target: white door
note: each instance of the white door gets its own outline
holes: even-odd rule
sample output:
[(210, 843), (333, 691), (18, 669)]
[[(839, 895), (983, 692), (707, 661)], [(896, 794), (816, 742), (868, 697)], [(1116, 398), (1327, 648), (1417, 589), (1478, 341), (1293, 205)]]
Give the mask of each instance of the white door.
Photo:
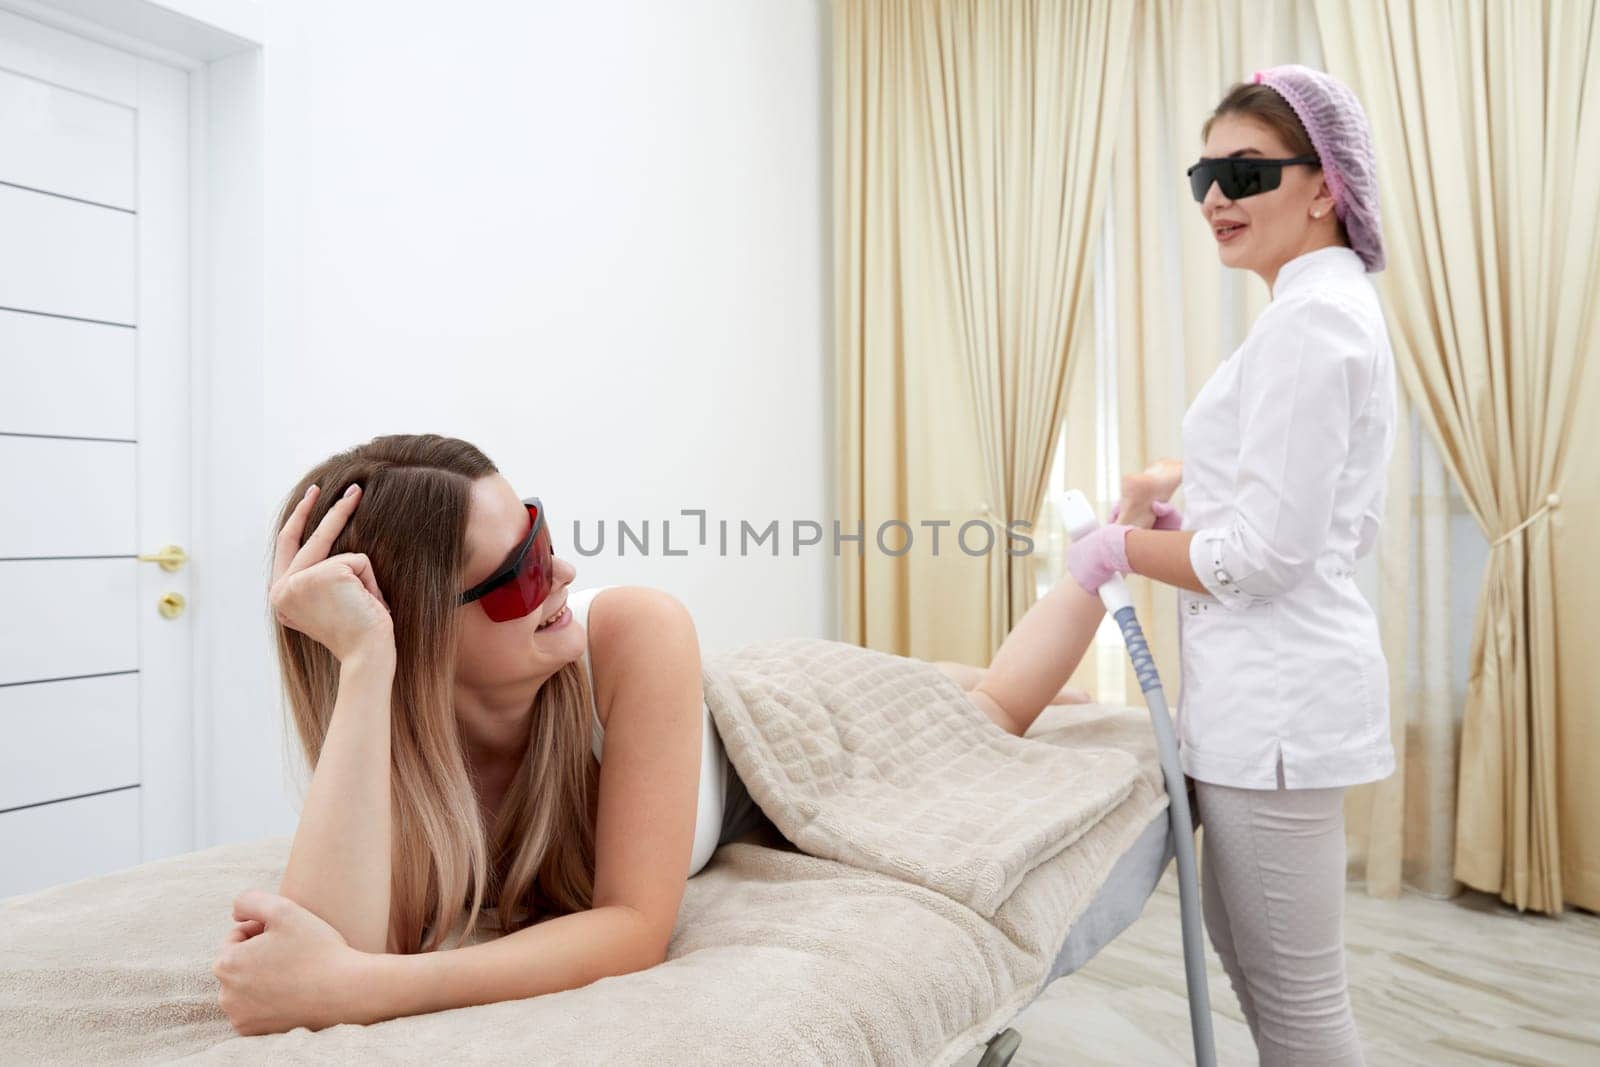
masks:
[(87, 877), (193, 847), (189, 565), (171, 572), (137, 557), (173, 545), (189, 551), (188, 77), (187, 73), (0, 11), (0, 897)]

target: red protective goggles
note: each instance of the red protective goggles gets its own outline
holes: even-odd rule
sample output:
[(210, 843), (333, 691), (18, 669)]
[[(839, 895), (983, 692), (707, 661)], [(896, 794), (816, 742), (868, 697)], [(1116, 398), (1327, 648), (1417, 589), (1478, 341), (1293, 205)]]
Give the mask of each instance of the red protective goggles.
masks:
[(553, 551), (542, 505), (538, 498), (528, 498), (523, 501), (529, 512), (530, 529), (525, 539), (501, 567), (487, 578), (461, 595), (460, 605), (479, 601), (490, 619), (499, 622), (525, 617), (536, 609), (548, 595), (552, 585)]

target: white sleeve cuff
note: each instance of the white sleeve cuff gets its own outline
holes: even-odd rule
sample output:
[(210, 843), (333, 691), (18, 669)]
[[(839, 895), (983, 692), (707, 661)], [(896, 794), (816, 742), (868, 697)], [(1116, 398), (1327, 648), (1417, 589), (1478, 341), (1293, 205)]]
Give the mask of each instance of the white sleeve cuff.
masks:
[(1239, 588), (1236, 578), (1228, 569), (1224, 559), (1223, 546), (1228, 534), (1226, 528), (1203, 528), (1197, 531), (1189, 546), (1190, 563), (1198, 579), (1214, 598), (1230, 609), (1237, 609), (1264, 602), (1265, 598), (1253, 596)]

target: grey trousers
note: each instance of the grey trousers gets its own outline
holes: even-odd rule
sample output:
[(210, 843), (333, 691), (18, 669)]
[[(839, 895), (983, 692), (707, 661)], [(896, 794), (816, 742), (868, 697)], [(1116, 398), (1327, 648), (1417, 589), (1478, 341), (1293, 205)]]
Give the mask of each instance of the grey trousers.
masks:
[(1361, 1067), (1364, 1062), (1347, 990), (1342, 925), (1346, 884), (1343, 788), (1284, 789), (1280, 765), (1278, 790), (1233, 788), (1194, 780), (1196, 814), (1204, 827), (1201, 866), (1204, 921), (1256, 1042), (1262, 1067)]

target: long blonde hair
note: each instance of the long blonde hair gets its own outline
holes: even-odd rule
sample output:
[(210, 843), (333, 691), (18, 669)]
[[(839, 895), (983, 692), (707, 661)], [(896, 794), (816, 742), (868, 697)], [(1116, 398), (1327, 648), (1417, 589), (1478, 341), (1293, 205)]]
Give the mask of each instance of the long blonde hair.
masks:
[[(594, 860), (594, 806), (598, 778), (589, 747), (592, 694), (582, 661), (567, 664), (541, 686), (534, 700), (528, 744), (492, 827), (486, 825), (452, 704), (458, 630), (457, 599), (462, 583), (471, 484), (498, 470), (480, 450), (463, 440), (435, 435), (382, 436), (331, 457), (308, 471), (283, 504), (275, 534), (312, 482), (322, 488), (305, 527), (307, 537), (352, 482), (363, 486), (362, 501), (329, 552), (365, 552), (393, 616), (397, 657), (391, 704), (392, 886), (390, 923), (402, 953), (438, 950), (464, 908), (468, 913), (456, 947), (471, 939), (485, 907), (496, 906), (501, 933), (592, 905)], [(292, 721), (309, 768), (316, 767), (337, 695), (339, 664), (325, 646), (274, 621), (279, 664)]]

